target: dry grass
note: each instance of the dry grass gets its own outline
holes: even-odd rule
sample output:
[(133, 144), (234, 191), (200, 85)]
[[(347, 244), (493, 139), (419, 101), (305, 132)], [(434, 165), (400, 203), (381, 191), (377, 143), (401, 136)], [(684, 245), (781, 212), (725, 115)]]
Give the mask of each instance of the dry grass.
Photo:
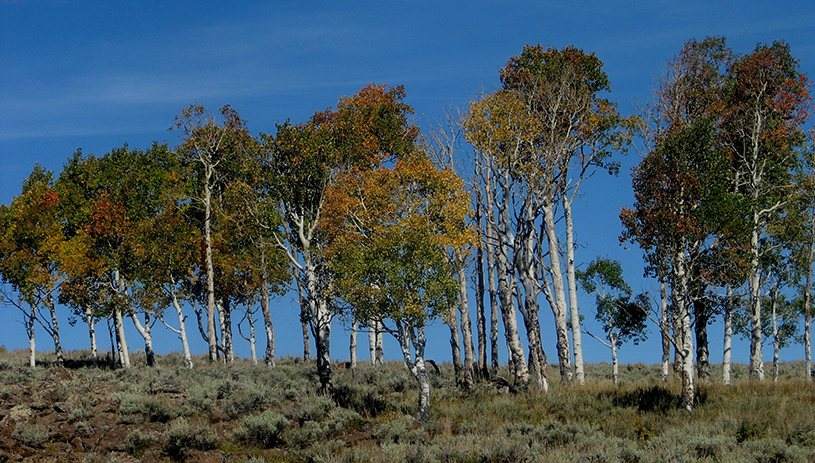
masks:
[(416, 405), (415, 383), (401, 364), (394, 362), (375, 369), (363, 364), (355, 373), (338, 370), (332, 397), (319, 396), (315, 365), (292, 358), (282, 359), (274, 371), (239, 360), (233, 366), (207, 365), (202, 357), (194, 370), (186, 370), (179, 356), (162, 357), (157, 368), (137, 367), (127, 371), (89, 365), (82, 353), (71, 353), (71, 368), (41, 367), (31, 372), (25, 365), (25, 352), (0, 352), (0, 438), (0, 462), (19, 456), (33, 460), (58, 452), (65, 461), (126, 461), (135, 457), (147, 461), (198, 461), (209, 456), (232, 462), (287, 461), (442, 461), (483, 462), (614, 461), (631, 462), (692, 461), (815, 461), (815, 384), (796, 378), (804, 368), (800, 362), (786, 363), (780, 383), (747, 381), (744, 366), (737, 367), (733, 387), (712, 382), (699, 385), (697, 407), (691, 415), (679, 408), (677, 381), (662, 387), (658, 367), (640, 364), (623, 366), (621, 387), (615, 388), (608, 377), (608, 365), (590, 365), (586, 387), (564, 385), (553, 377), (550, 393), (531, 391), (505, 395), (484, 383), (468, 396), (456, 387), (450, 365), (442, 365), (442, 375), (433, 377), (432, 421), (422, 426), (412, 418)]

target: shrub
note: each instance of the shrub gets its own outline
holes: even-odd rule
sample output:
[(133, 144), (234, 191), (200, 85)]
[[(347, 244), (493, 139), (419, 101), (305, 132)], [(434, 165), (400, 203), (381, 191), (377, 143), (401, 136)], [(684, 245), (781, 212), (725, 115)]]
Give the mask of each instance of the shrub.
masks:
[(315, 396), (303, 399), (293, 408), (289, 410), (287, 415), (290, 419), (295, 420), (302, 424), (307, 421), (321, 422), (336, 406), (335, 402), (330, 398), (326, 396)]
[(156, 445), (159, 441), (159, 437), (154, 433), (137, 429), (128, 434), (122, 443), (122, 449), (132, 455), (139, 456), (145, 452), (148, 449)]
[(209, 450), (217, 448), (220, 441), (219, 437), (206, 426), (202, 426), (192, 427), (185, 418), (177, 418), (169, 424), (167, 429), (162, 433), (161, 440), (163, 443), (163, 449), (166, 454), (172, 458), (177, 459), (184, 459), (189, 451), (193, 449), (200, 450)]
[(333, 391), (333, 398), (340, 407), (351, 409), (364, 417), (373, 418), (391, 409), (391, 404), (377, 393), (371, 386), (355, 384), (342, 384), (335, 387)]
[(28, 447), (40, 447), (50, 439), (50, 433), (47, 426), (39, 424), (32, 424), (18, 423), (15, 428), (12, 437)]
[(304, 448), (325, 439), (326, 433), (321, 424), (314, 421), (306, 421), (299, 426), (290, 428), (283, 433), (283, 439), (290, 445), (296, 447)]
[(289, 420), (281, 414), (274, 411), (268, 410), (258, 415), (243, 418), (241, 426), (234, 432), (234, 437), (238, 440), (251, 445), (256, 445), (263, 448), (271, 448), (280, 443), (280, 435), (284, 428), (290, 424)]

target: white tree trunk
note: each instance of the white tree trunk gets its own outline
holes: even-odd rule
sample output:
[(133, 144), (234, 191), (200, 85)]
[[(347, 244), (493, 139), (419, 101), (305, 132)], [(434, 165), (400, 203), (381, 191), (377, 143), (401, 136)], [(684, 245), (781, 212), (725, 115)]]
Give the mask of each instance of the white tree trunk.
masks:
[(95, 322), (93, 314), (90, 309), (86, 308), (84, 311), (89, 332), (90, 343), (91, 349), (91, 357), (93, 365), (96, 366), (98, 365), (98, 349), (95, 330)]
[(26, 326), (26, 330), (28, 335), (29, 341), (29, 367), (33, 370), (36, 366), (36, 352), (35, 329), (36, 313), (36, 309), (34, 305), (30, 305), (30, 313), (27, 317)]
[(663, 277), (660, 280), (660, 303), (661, 307), (660, 318), (660, 327), (662, 346), (662, 383), (668, 384), (670, 377), (670, 356), (671, 344), (670, 340), (669, 312), (667, 290), (667, 285)]
[(568, 335), (566, 296), (560, 259), (559, 241), (556, 234), (553, 204), (546, 202), (542, 206), (543, 216), (549, 251), (550, 264), (548, 268), (552, 283), (554, 303), (551, 307), (554, 315), (557, 338), (557, 350), (562, 380), (567, 383), (571, 383), (573, 379), (571, 364), (571, 350)]
[(810, 220), (810, 236), (809, 253), (807, 261), (807, 269), (804, 293), (804, 337), (805, 359), (805, 376), (808, 380), (812, 380), (812, 361), (811, 338), (811, 318), (812, 296), (812, 284), (813, 264), (815, 261), (815, 210), (812, 210)]
[(175, 293), (173, 291), (171, 297), (172, 303), (177, 315), (179, 323), (179, 328), (177, 332), (181, 340), (184, 358), (187, 368), (191, 369), (194, 367), (186, 332), (185, 323), (186, 318), (184, 315), (180, 304)]
[(474, 376), (477, 369), (477, 365), (473, 341), (471, 317), (469, 311), (469, 305), (465, 256), (458, 255), (456, 259), (457, 274), (459, 282), (459, 311), (461, 322), (462, 338), (464, 346), (464, 379), (468, 391), (474, 387)]
[(619, 369), (617, 349), (617, 341), (616, 336), (609, 336), (610, 345), (612, 356), (612, 362), (613, 384), (618, 387), (619, 384)]
[[(499, 209), (500, 229), (488, 227), (488, 240), (494, 239), (499, 243), (495, 255), (496, 267), (501, 306), (501, 312), (505, 329), (505, 335), (510, 356), (511, 367), (513, 371), (515, 383), (521, 386), (526, 386), (529, 381), (529, 373), (523, 350), (518, 333), (516, 311), (514, 300), (514, 296), (516, 288), (510, 272), (511, 265), (509, 260), (510, 250), (510, 244), (514, 241), (509, 232), (511, 225), (509, 210), (509, 205), (511, 201), (511, 192), (506, 184), (503, 188), (503, 203), (497, 205)], [(492, 211), (492, 196), (491, 187), (488, 183), (487, 188), (488, 210)], [(508, 174), (504, 174), (504, 183), (509, 184)]]
[(207, 332), (209, 359), (210, 363), (214, 363), (218, 361), (218, 350), (215, 317), (216, 306), (215, 297), (214, 268), (212, 253), (212, 202), (210, 184), (213, 173), (211, 166), (205, 164), (204, 195), (204, 234), (205, 256), (205, 266), (207, 289)]
[(56, 308), (53, 295), (53, 291), (50, 291), (47, 296), (46, 299), (51, 318), (52, 332), (55, 348), (55, 352), (57, 360), (57, 364), (60, 368), (64, 366), (64, 352), (61, 343), (58, 322), (56, 312)]
[(761, 293), (760, 281), (759, 244), (758, 215), (755, 214), (753, 220), (753, 230), (751, 234), (751, 242), (752, 250), (751, 263), (751, 272), (749, 278), (750, 302), (750, 326), (751, 332), (750, 355), (750, 377), (760, 381), (764, 380), (764, 371), (762, 349)]
[[(397, 327), (399, 335), (399, 341), (402, 351), (405, 364), (408, 369), (417, 381), (419, 390), (418, 399), (418, 408), (416, 418), (419, 422), (424, 423), (428, 421), (430, 414), (430, 383), (426, 368), (424, 357), (425, 347), (426, 342), (425, 338), (424, 327), (413, 327), (407, 324), (401, 323), (397, 323)], [(411, 358), (411, 345), (412, 345), (415, 358)]]
[(350, 355), (350, 366), (352, 370), (356, 370), (357, 366), (357, 338), (358, 332), (359, 322), (355, 317), (352, 324), (350, 336), (350, 343), (349, 347)]
[(267, 279), (267, 275), (265, 259), (265, 255), (262, 249), (260, 250), (261, 258), (262, 283), (261, 286), (261, 309), (263, 318), (266, 337), (265, 364), (271, 368), (275, 368), (275, 334), (270, 311), (269, 290)]
[(582, 338), (577, 293), (575, 261), (574, 227), (570, 202), (564, 194), (563, 204), (566, 229), (567, 273), (567, 278), (569, 293), (569, 306), (574, 352), (574, 368), (577, 381), (579, 385), (585, 385), (585, 374), (582, 347)]
[(115, 307), (113, 311), (114, 325), (114, 329), (116, 333), (116, 340), (118, 345), (119, 359), (120, 367), (128, 369), (132, 366), (131, 365), (124, 329), (123, 316), (121, 309), (119, 307)]
[(675, 257), (674, 268), (674, 281), (673, 290), (675, 315), (681, 328), (677, 353), (681, 367), (682, 391), (682, 405), (689, 412), (693, 410), (695, 393), (694, 378), (694, 350), (691, 325), (689, 276), (686, 270), (686, 260), (683, 252), (680, 248)]
[(733, 330), (732, 321), (732, 302), (733, 294), (732, 289), (728, 284), (724, 310), (725, 308), (724, 319), (724, 335), (723, 358), (723, 382), (726, 386), (731, 384), (731, 371), (732, 341)]
[(154, 366), (155, 363), (152, 346), (152, 336), (149, 327), (149, 315), (145, 312), (145, 325), (141, 324), (135, 312), (131, 312), (129, 316), (140, 335), (142, 336), (145, 342), (145, 348), (146, 362), (148, 366)]
[(254, 314), (247, 307), (248, 315), (247, 313), (250, 334), (249, 339), (251, 360), (254, 366), (258, 364), (258, 358), (256, 350), (256, 338), (255, 325)]

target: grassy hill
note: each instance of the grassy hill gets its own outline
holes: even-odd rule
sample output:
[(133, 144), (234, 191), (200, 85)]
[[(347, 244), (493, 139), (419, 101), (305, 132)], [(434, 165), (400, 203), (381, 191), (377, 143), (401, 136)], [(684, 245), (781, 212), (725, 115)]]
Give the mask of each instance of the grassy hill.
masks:
[[(402, 364), (394, 362), (374, 369), (363, 362), (356, 371), (337, 370), (332, 396), (319, 395), (316, 367), (297, 358), (283, 358), (273, 370), (240, 359), (232, 366), (208, 365), (202, 356), (193, 370), (184, 369), (182, 357), (173, 354), (158, 358), (157, 368), (138, 366), (127, 371), (89, 365), (83, 351), (69, 354), (68, 368), (59, 369), (46, 364), (33, 371), (26, 367), (26, 352), (0, 350), (0, 461), (184, 461), (199, 462), (336, 461), (558, 462), (565, 461), (619, 462), (748, 461), (815, 461), (815, 384), (801, 380), (802, 362), (784, 363), (780, 383), (748, 381), (745, 366), (736, 365), (732, 387), (710, 382), (699, 384), (697, 409), (691, 415), (679, 409), (678, 379), (663, 388), (657, 366), (637, 364), (622, 367), (620, 388), (611, 385), (609, 365), (590, 365), (585, 388), (559, 384), (555, 367), (550, 369), (552, 388), (548, 394), (532, 391), (512, 394), (483, 382), (469, 395), (457, 388), (451, 366), (441, 364), (441, 374), (433, 376), (432, 416), (424, 427), (413, 419), (417, 398), (415, 383)], [(133, 364), (143, 364), (137, 354)]]

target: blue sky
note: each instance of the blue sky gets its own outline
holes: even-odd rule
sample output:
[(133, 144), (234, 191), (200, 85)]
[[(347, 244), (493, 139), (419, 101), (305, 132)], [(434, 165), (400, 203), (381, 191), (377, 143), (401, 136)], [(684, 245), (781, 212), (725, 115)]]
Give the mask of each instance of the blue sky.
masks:
[[(298, 123), (371, 82), (405, 86), (417, 123), (425, 129), (442, 118), (442, 110), (449, 105), (463, 107), (483, 92), (498, 88), (498, 70), (527, 43), (562, 48), (570, 44), (596, 54), (604, 63), (612, 85), (611, 97), (627, 115), (647, 101), (663, 69), (688, 39), (724, 35), (737, 53), (748, 53), (759, 43), (787, 40), (803, 71), (815, 77), (815, 3), (786, 1), (628, 1), (540, 2), (425, 1), (337, 2), (94, 1), (0, 0), (0, 202), (9, 203), (36, 162), (57, 172), (76, 148), (99, 156), (126, 143), (135, 148), (146, 148), (154, 141), (179, 142), (168, 129), (179, 110), (195, 101), (213, 110), (229, 103), (240, 113), (254, 133), (273, 132), (275, 125), (288, 119)], [(619, 178), (599, 176), (587, 184), (582, 203), (577, 205), (578, 261), (587, 262), (598, 255), (621, 259), (637, 290), (652, 290), (653, 283), (641, 280), (640, 250), (623, 248), (618, 244), (620, 208), (631, 204), (630, 169), (638, 159), (634, 153), (624, 160)], [(277, 301), (279, 354), (299, 354), (299, 329), (289, 297)], [(26, 346), (19, 315), (4, 309), (6, 323), (0, 324), (0, 343), (14, 349)], [(623, 346), (622, 361), (658, 362), (657, 334), (644, 347)], [(608, 357), (606, 348), (586, 339), (587, 359), (600, 362)], [(84, 348), (85, 338), (83, 327), (69, 330), (68, 348)], [(347, 357), (346, 338), (338, 332), (331, 350), (337, 358)], [(436, 339), (429, 346), (438, 358), (449, 358), (447, 340)], [(720, 361), (721, 340), (714, 325), (711, 335), (714, 361)], [(543, 333), (552, 334), (550, 310), (542, 306)], [(736, 346), (736, 361), (747, 362), (746, 345)], [(803, 349), (797, 346), (785, 356), (801, 359)], [(555, 359), (554, 339), (550, 336), (545, 349)], [(162, 350), (179, 350), (170, 335)], [(38, 346), (50, 348), (43, 332)], [(129, 345), (139, 346), (134, 331)]]

